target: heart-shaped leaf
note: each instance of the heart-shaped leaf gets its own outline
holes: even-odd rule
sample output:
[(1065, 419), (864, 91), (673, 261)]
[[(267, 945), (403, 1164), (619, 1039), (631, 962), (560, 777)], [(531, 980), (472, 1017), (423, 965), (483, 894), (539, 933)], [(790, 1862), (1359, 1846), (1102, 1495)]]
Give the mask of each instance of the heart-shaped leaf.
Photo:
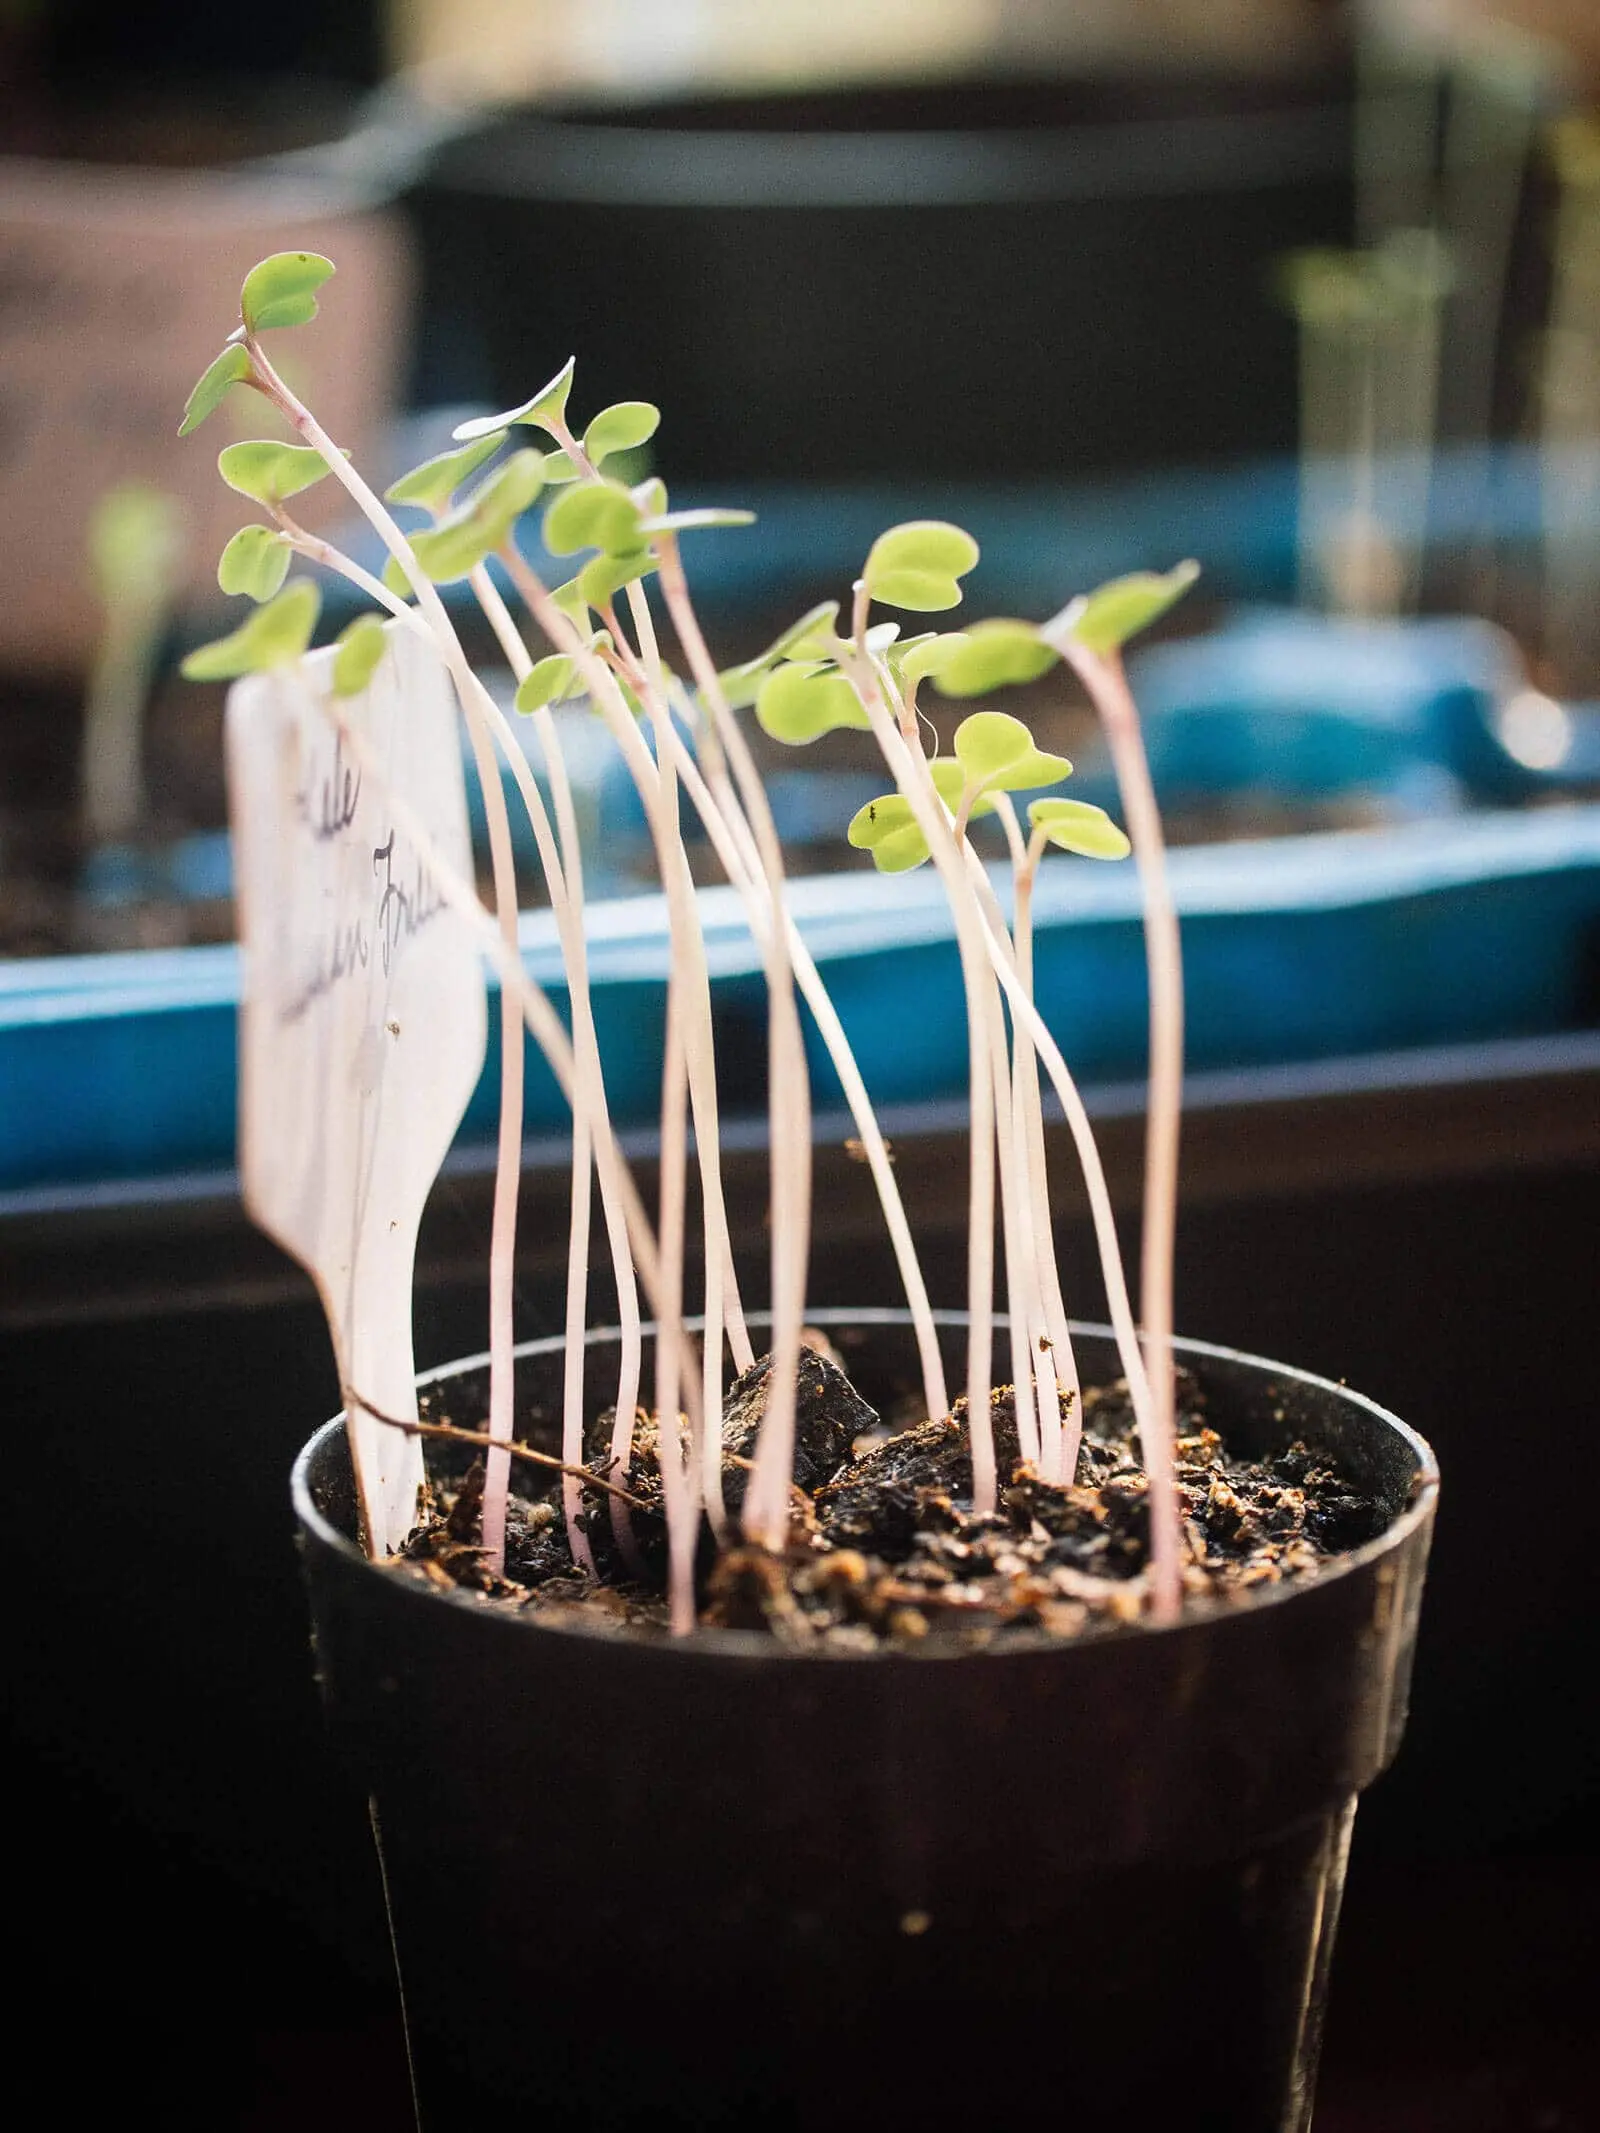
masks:
[(847, 840), (854, 848), (871, 850), (876, 869), (887, 874), (908, 871), (928, 860), (929, 846), (913, 815), (908, 801), (897, 792), (875, 799), (859, 810), (848, 825)]
[(241, 345), (231, 342), (210, 364), (190, 392), (178, 432), (180, 438), (188, 436), (213, 412), (233, 384), (245, 382), (253, 377), (254, 369), (249, 352)]
[(366, 688), (384, 652), (387, 640), (384, 624), (378, 616), (368, 613), (358, 617), (348, 625), (338, 638), (332, 673), (332, 683), (335, 694), (341, 697), (353, 696)]
[(456, 442), (474, 441), (497, 429), (502, 430), (517, 424), (530, 424), (549, 429), (553, 421), (559, 423), (564, 416), (575, 368), (575, 358), (570, 358), (554, 378), (520, 406), (504, 412), (463, 422), (452, 431)]
[(288, 664), (301, 656), (309, 645), (321, 608), (320, 592), (312, 580), (293, 580), (273, 600), (255, 609), (237, 631), (196, 649), (183, 660), (180, 670), (186, 678), (200, 681), (227, 680)]
[(1050, 798), (1032, 803), (1028, 810), (1029, 823), (1037, 831), (1043, 831), (1052, 844), (1083, 856), (1104, 859), (1127, 858), (1132, 848), (1127, 837), (1103, 810), (1089, 803), (1062, 798)]
[(658, 430), (661, 418), (659, 409), (650, 403), (639, 401), (623, 401), (610, 406), (594, 417), (584, 434), (583, 447), (585, 454), (596, 467), (607, 457), (617, 452), (634, 449), (648, 441)]
[(243, 527), (229, 540), (218, 562), (217, 582), (224, 593), (247, 596), (260, 604), (270, 600), (280, 591), (288, 572), (292, 552), (285, 534), (261, 525)]
[[(858, 811), (847, 828), (847, 839), (854, 848), (871, 850), (878, 871), (892, 873), (912, 870), (929, 858), (929, 845), (906, 798), (897, 792), (878, 797)], [(959, 762), (946, 758), (935, 758), (928, 766), (936, 790), (950, 813), (955, 814), (966, 782)]]
[(419, 506), (439, 518), (448, 512), (456, 492), (496, 451), (508, 432), (502, 430), (491, 431), (461, 448), (433, 456), (398, 479), (384, 492), (389, 502)]
[(843, 728), (870, 730), (870, 719), (850, 680), (827, 662), (809, 662), (781, 664), (762, 681), (755, 700), (757, 721), (772, 738), (793, 745), (805, 745), (828, 732)]
[(521, 714), (528, 715), (567, 696), (574, 691), (577, 681), (576, 661), (569, 656), (557, 654), (545, 657), (536, 663), (518, 687), (515, 699), (515, 709)]
[(336, 272), (332, 262), (316, 253), (295, 251), (275, 254), (257, 264), (247, 276), (241, 290), (240, 309), (244, 324), (251, 333), (307, 323), (319, 314), (315, 292)]
[(268, 440), (251, 440), (225, 447), (218, 457), (218, 468), (225, 482), (234, 490), (270, 508), (324, 480), (330, 469), (320, 453), (313, 448)]
[(862, 575), (873, 600), (919, 612), (935, 612), (959, 605), (962, 596), (959, 581), (979, 560), (978, 544), (963, 529), (942, 520), (911, 521), (888, 530), (873, 543)]
[(601, 479), (588, 481), (566, 489), (551, 503), (544, 516), (543, 535), (546, 547), (552, 554), (569, 555), (587, 547), (613, 554), (632, 552), (640, 546), (640, 509), (630, 492), (623, 485)]
[(1060, 619), (1063, 630), (1091, 652), (1104, 657), (1163, 615), (1199, 577), (1200, 565), (1192, 560), (1181, 563), (1165, 574), (1138, 572), (1113, 580), (1071, 604)]
[(657, 559), (649, 549), (640, 549), (619, 555), (600, 555), (591, 560), (578, 574), (577, 583), (585, 603), (596, 610), (605, 608), (624, 587), (642, 578), (657, 569)]
[(963, 720), (954, 737), (954, 751), (969, 785), (979, 792), (1022, 791), (1052, 784), (1071, 774), (1071, 764), (1065, 757), (1038, 750), (1025, 723), (1005, 713), (980, 711)]
[(979, 622), (962, 635), (941, 640), (948, 648), (929, 669), (936, 687), (946, 696), (966, 699), (1005, 685), (1033, 681), (1054, 665), (1060, 655), (1042, 639), (1035, 625), (1005, 617)]

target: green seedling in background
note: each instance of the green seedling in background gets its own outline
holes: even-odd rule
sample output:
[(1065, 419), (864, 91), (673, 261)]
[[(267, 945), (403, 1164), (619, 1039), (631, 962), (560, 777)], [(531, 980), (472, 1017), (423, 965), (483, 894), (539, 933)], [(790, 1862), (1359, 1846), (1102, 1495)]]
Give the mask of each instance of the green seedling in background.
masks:
[(79, 782), (82, 830), (86, 849), (128, 836), (146, 820), (147, 806), (143, 769), (144, 714), (162, 642), (172, 616), (184, 564), (183, 528), (177, 501), (163, 491), (136, 482), (114, 488), (101, 497), (91, 516), (88, 539), (90, 575), (104, 616), (85, 703)]

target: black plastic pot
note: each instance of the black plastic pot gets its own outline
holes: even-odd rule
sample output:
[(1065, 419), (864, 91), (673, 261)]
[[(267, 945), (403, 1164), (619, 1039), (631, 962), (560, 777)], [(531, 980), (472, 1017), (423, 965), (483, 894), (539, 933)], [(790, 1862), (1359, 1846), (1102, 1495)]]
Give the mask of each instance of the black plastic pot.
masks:
[[(1191, 1613), (1175, 1628), (1111, 1630), (1076, 1643), (946, 1657), (792, 1655), (749, 1636), (710, 1633), (677, 1644), (544, 1626), (373, 1568), (354, 1547), (343, 1427), (330, 1422), (303, 1452), (293, 1480), (324, 1695), (338, 1742), (375, 1803), (425, 2133), (498, 2125), (876, 2128), (1058, 2123), (1080, 2128), (1305, 2129), (1309, 2116), (1333, 1935), (1357, 1795), (1396, 1752), (1438, 1483), (1427, 1444), (1358, 1394), (1280, 1366), (1194, 1343), (1183, 1348), (1234, 1444), (1257, 1449), (1303, 1437), (1376, 1488), (1393, 1514), (1385, 1532), (1310, 1584)], [(822, 1313), (865, 1395), (881, 1406), (916, 1381), (914, 1347), (898, 1313)], [(559, 1409), (561, 1342), (522, 1350), (521, 1402), (552, 1422)], [(1112, 1344), (1091, 1328), (1081, 1342), (1089, 1381), (1116, 1373)], [(481, 1391), (481, 1359), (448, 1373), (458, 1420)]]

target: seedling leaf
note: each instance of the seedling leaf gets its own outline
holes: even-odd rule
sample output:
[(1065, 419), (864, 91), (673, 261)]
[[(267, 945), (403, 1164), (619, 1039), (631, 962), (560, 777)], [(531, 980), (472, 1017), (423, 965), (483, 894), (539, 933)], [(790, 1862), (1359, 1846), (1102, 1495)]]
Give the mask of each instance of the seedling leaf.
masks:
[(317, 586), (307, 578), (293, 581), (271, 601), (255, 609), (238, 630), (225, 637), (198, 648), (185, 658), (180, 669), (185, 677), (197, 681), (226, 680), (288, 664), (301, 656), (308, 646), (320, 612), (321, 600)]
[(618, 591), (657, 569), (657, 558), (646, 548), (618, 555), (601, 555), (594, 558), (580, 570), (576, 583), (587, 606), (601, 610), (612, 601)]
[(218, 468), (225, 482), (234, 490), (270, 508), (315, 485), (329, 474), (327, 463), (316, 449), (269, 440), (250, 440), (225, 447), (219, 455)]
[(594, 417), (584, 434), (583, 449), (589, 460), (597, 466), (611, 454), (636, 448), (649, 440), (658, 430), (661, 418), (659, 409), (650, 403), (639, 401), (623, 401), (610, 406)]
[(979, 561), (978, 544), (963, 529), (941, 520), (911, 521), (886, 531), (871, 547), (862, 576), (874, 601), (920, 612), (934, 612), (958, 606), (962, 597), (958, 581)]
[(1070, 774), (1072, 766), (1066, 758), (1037, 749), (1027, 725), (1007, 713), (977, 712), (962, 721), (954, 737), (954, 750), (968, 784), (982, 792), (1029, 790), (1054, 783)]
[(386, 641), (384, 625), (378, 616), (370, 613), (356, 617), (339, 636), (333, 665), (332, 682), (335, 694), (344, 697), (357, 694), (367, 686), (384, 652)]
[(544, 486), (544, 455), (535, 448), (525, 447), (514, 453), (483, 482), (464, 502), (462, 509), (492, 524), (502, 541), (517, 519), (536, 501)]
[(668, 533), (724, 527), (742, 527), (754, 523), (756, 514), (748, 510), (733, 508), (702, 507), (663, 513), (643, 519), (640, 530), (647, 534)]
[(854, 848), (871, 850), (876, 870), (886, 873), (910, 871), (929, 858), (929, 847), (906, 799), (897, 793), (881, 796), (858, 811), (847, 828), (847, 840)]
[(871, 584), (872, 597), (881, 603), (917, 612), (938, 612), (959, 606), (962, 596), (958, 583), (954, 578), (932, 572), (907, 569), (882, 571)]
[[(906, 798), (897, 792), (879, 797), (858, 811), (847, 828), (847, 839), (854, 848), (871, 850), (877, 870), (888, 873), (909, 871), (929, 858), (929, 846)], [(928, 766), (936, 791), (950, 812), (955, 813), (966, 783), (961, 764), (950, 758), (935, 758)], [(988, 812), (988, 804), (972, 811)]]
[(188, 436), (215, 410), (231, 385), (249, 380), (255, 374), (249, 352), (241, 345), (233, 343), (224, 348), (207, 368), (190, 392), (178, 432), (180, 438)]
[(286, 535), (259, 524), (244, 527), (228, 541), (219, 560), (216, 579), (223, 593), (246, 596), (261, 604), (272, 599), (282, 587), (290, 565), (291, 551)]
[(1103, 810), (1087, 802), (1061, 798), (1051, 798), (1032, 803), (1027, 811), (1031, 827), (1044, 832), (1052, 844), (1082, 856), (1104, 859), (1125, 859), (1132, 849), (1128, 838)]
[(941, 694), (959, 699), (976, 696), (1002, 686), (1035, 680), (1057, 661), (1059, 654), (1042, 639), (1036, 627), (1025, 621), (997, 618), (977, 623), (965, 634), (940, 640), (947, 649), (928, 670)]
[(848, 728), (867, 730), (871, 725), (865, 708), (849, 680), (827, 662), (810, 662), (781, 664), (763, 680), (755, 698), (757, 721), (772, 738), (793, 745), (804, 745), (835, 729)]
[(585, 548), (597, 548), (612, 554), (627, 553), (640, 547), (641, 514), (633, 496), (622, 485), (601, 479), (588, 481), (563, 491), (547, 509), (542, 527), (545, 544), (552, 554), (571, 554)]
[(263, 260), (248, 273), (241, 291), (240, 308), (243, 321), (250, 333), (307, 323), (319, 314), (315, 292), (336, 272), (331, 260), (311, 252), (282, 252)]
[(551, 601), (581, 631), (589, 627), (588, 607), (581, 590), (578, 575), (551, 590)]
[(416, 532), (409, 538), (419, 564), (434, 583), (449, 583), (465, 577), (510, 538), (516, 520), (542, 490), (543, 455), (530, 447), (514, 454), (448, 516), (431, 529)]
[(658, 476), (650, 476), (634, 486), (631, 492), (643, 518), (661, 517), (668, 512), (668, 496), (665, 482)]
[(557, 654), (545, 657), (536, 663), (519, 686), (515, 699), (515, 710), (527, 716), (573, 692), (577, 673), (575, 660), (569, 656)]
[(770, 658), (832, 659), (837, 643), (836, 632), (840, 602), (828, 601), (816, 606), (785, 631), (770, 649)]
[(943, 634), (925, 633), (896, 646), (890, 660), (891, 667), (908, 683), (915, 683), (937, 672), (967, 640), (964, 632), (952, 632)]
[(517, 424), (535, 425), (549, 429), (552, 422), (560, 422), (564, 415), (575, 367), (575, 358), (570, 358), (554, 378), (520, 406), (502, 413), (467, 421), (457, 426), (452, 433), (454, 440), (460, 442), (474, 441), (497, 429), (502, 430)]
[(392, 484), (385, 493), (387, 501), (418, 506), (438, 517), (446, 514), (457, 490), (493, 455), (507, 434), (504, 430), (491, 431), (463, 447), (430, 457)]
[(1137, 572), (1111, 581), (1071, 604), (1061, 619), (1066, 632), (1089, 651), (1104, 657), (1165, 613), (1199, 577), (1201, 567), (1193, 560), (1182, 562), (1166, 573)]

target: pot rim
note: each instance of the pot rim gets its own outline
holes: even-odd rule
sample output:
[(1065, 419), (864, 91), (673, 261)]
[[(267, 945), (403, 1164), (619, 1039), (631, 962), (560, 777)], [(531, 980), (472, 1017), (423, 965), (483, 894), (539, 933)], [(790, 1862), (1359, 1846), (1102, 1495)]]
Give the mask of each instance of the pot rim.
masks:
[[(701, 1629), (683, 1637), (625, 1635), (616, 1629), (491, 1607), (475, 1592), (406, 1579), (403, 1587), (420, 1602), (470, 1607), (483, 1618), (519, 1635), (532, 1632), (659, 1651), (683, 1661), (712, 1657), (786, 1660), (811, 1664), (986, 1664), (1036, 1657), (1044, 1650), (1069, 1652), (1116, 1637), (1170, 1636), (1194, 1632), (1218, 1621), (1252, 1616), (1317, 1592), (1395, 1550), (1434, 1515), (1439, 1487), (1439, 1464), (1430, 1444), (1399, 1417), (1351, 1387), (1272, 1359), (1181, 1336), (1173, 1341), (1176, 1356), (1243, 1366), (1361, 1409), (1399, 1437), (1417, 1460), (1409, 1501), (1382, 1533), (1358, 1548), (1333, 1557), (1312, 1577), (1252, 1588), (1241, 1597), (1188, 1600), (1175, 1622), (1132, 1621), (1095, 1624), (1071, 1639), (1020, 1634), (1000, 1649), (929, 1651), (894, 1648), (871, 1652), (791, 1649), (749, 1630)], [(294, 1513), (307, 1533), (337, 1554), (366, 1568), (379, 1569), (362, 1548), (324, 1516), (312, 1496), (308, 1467), (325, 1440), (346, 1425), (345, 1409), (318, 1426), (296, 1456), (290, 1476)], [(826, 1306), (807, 1311), (805, 1323), (821, 1327), (910, 1327), (910, 1314), (901, 1306)], [(491, 1366), (487, 1351), (432, 1367), (415, 1378), (418, 1390)], [(566, 1346), (564, 1333), (516, 1343), (514, 1359), (555, 1354)], [(1071, 1334), (1115, 1342), (1113, 1328), (1097, 1322), (1069, 1320)], [(968, 1311), (948, 1309), (930, 1313), (935, 1326), (959, 1329), (971, 1323)], [(588, 1328), (584, 1345), (598, 1347), (620, 1339), (620, 1327)], [(770, 1325), (769, 1311), (746, 1313), (750, 1327)], [(997, 1333), (1009, 1329), (1009, 1316), (997, 1312), (992, 1321)], [(688, 1318), (686, 1331), (703, 1331), (703, 1318)], [(643, 1334), (654, 1337), (655, 1322), (645, 1322)]]

